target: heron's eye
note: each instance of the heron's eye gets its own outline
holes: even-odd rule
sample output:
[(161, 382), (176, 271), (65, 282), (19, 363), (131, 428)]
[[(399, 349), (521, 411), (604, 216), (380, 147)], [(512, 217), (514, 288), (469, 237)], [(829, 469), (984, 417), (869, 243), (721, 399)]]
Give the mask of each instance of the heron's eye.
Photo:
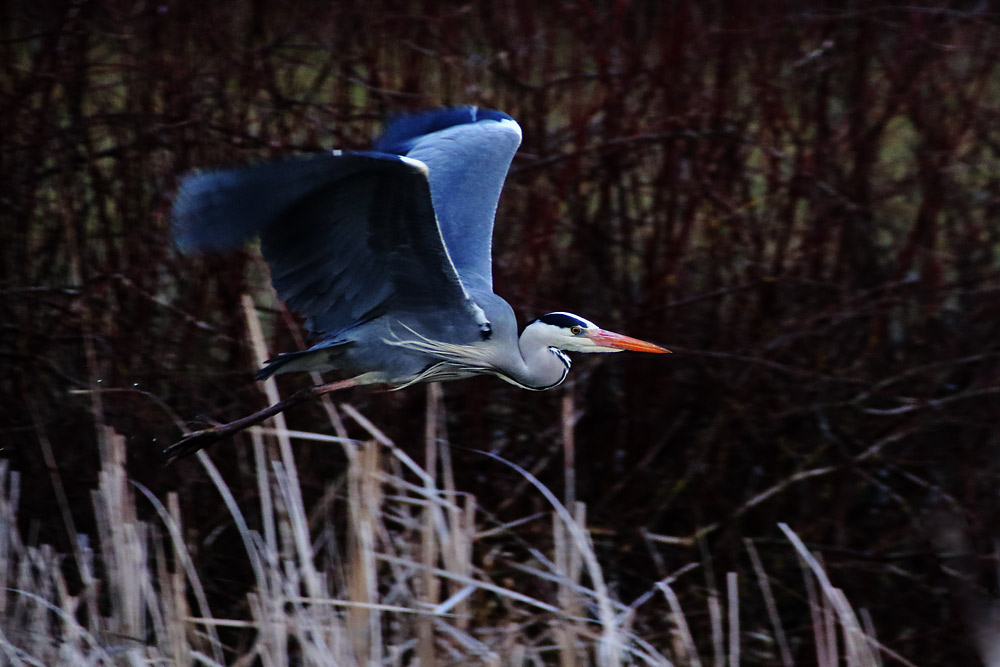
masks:
[(573, 335), (577, 335), (581, 334), (583, 330), (582, 327), (578, 326), (572, 326), (570, 330)]

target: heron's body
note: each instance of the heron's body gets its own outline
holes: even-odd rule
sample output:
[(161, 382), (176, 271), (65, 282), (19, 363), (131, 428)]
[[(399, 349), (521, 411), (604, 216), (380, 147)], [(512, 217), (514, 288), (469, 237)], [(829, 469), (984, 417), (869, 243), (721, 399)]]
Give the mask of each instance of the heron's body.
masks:
[(519, 126), (505, 113), (463, 107), (402, 117), (389, 126), (373, 152), (339, 152), (301, 157), (230, 171), (197, 172), (184, 180), (173, 209), (174, 232), (184, 251), (227, 250), (257, 235), (278, 295), (293, 309), (307, 317), (306, 327), (320, 340), (311, 349), (279, 355), (257, 374), (260, 379), (288, 371), (331, 371), (359, 383), (396, 386), (490, 374), (527, 389), (547, 389), (564, 381), (571, 362), (563, 351), (612, 352), (624, 349), (664, 353), (664, 348), (599, 329), (587, 320), (568, 313), (550, 313), (528, 325), (519, 337), (514, 310), (492, 290), (491, 247), (493, 220), (504, 178), (522, 137)]
[(569, 368), (569, 360), (544, 347), (528, 348), (527, 358), (521, 348), (513, 309), (503, 300), (491, 292), (472, 296), (484, 311), (492, 329), (484, 333), (478, 325), (463, 322), (455, 323), (442, 316), (437, 323), (435, 338), (423, 337), (419, 332), (427, 326), (426, 316), (397, 313), (377, 317), (359, 324), (319, 343), (308, 350), (280, 355), (257, 374), (262, 379), (276, 373), (296, 371), (334, 371), (339, 375), (355, 379), (360, 384), (379, 384), (401, 387), (418, 382), (454, 380), (481, 374), (492, 374), (523, 388), (540, 390), (555, 386), (564, 380)]

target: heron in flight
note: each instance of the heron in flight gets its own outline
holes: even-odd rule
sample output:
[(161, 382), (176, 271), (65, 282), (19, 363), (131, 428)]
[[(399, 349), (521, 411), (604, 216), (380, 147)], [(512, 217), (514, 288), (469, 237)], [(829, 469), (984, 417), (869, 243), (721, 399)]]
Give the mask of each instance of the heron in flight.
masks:
[[(305, 326), (319, 341), (307, 350), (279, 354), (257, 373), (257, 379), (292, 371), (336, 371), (343, 381), (313, 388), (302, 399), (347, 385), (374, 384), (400, 388), (417, 383), (460, 379), (481, 374), (493, 375), (523, 389), (546, 390), (563, 383), (572, 364), (566, 352), (599, 353), (626, 350), (653, 353), (669, 352), (661, 346), (605, 330), (579, 315), (563, 312), (544, 314), (519, 332), (511, 305), (493, 292), (491, 247), (494, 218), (502, 186), (522, 136), (520, 126), (504, 112), (459, 106), (402, 116), (390, 123), (371, 151), (314, 154), (232, 170), (195, 172), (183, 179), (172, 210), (173, 233), (183, 253), (232, 250), (257, 236), (279, 298), (306, 318)], [(234, 430), (226, 424), (192, 434), (217, 439)], [(287, 407), (283, 402), (251, 416), (255, 424)]]

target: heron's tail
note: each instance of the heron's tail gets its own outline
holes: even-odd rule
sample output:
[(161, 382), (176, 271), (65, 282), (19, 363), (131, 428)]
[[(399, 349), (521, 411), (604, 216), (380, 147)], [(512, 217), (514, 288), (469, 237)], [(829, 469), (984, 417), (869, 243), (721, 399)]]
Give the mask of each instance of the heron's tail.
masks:
[(266, 361), (265, 366), (257, 371), (254, 376), (257, 381), (262, 381), (266, 380), (274, 375), (289, 372), (318, 370), (322, 371), (330, 369), (329, 363), (317, 363), (321, 361), (325, 361), (329, 358), (325, 355), (318, 355), (316, 350), (311, 349), (296, 352), (282, 353), (275, 357)]
[(266, 365), (255, 373), (255, 379), (262, 382), (274, 375), (289, 372), (328, 371), (337, 367), (337, 357), (343, 352), (344, 346), (351, 345), (349, 341), (337, 339), (322, 342), (308, 349), (304, 350), (279, 354), (275, 357), (266, 361)]

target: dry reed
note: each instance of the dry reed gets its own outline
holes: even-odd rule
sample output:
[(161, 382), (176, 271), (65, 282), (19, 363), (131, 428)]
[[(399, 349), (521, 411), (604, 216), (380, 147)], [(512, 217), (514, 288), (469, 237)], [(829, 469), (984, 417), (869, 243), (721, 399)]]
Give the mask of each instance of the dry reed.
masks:
[[(494, 455), (487, 455), (517, 471), (549, 506), (552, 522), (550, 546), (527, 544), (523, 553), (494, 553), (483, 544), (516, 529), (518, 523), (487, 529), (478, 523), (476, 497), (458, 490), (451, 475), (438, 391), (428, 390), (425, 465), (417, 464), (349, 403), (334, 408), (368, 435), (359, 440), (293, 432), (284, 427), (257, 428), (253, 443), (259, 504), (251, 519), (206, 452), (197, 456), (228, 512), (250, 568), (244, 616), (214, 616), (191, 544), (203, 541), (183, 531), (174, 493), (165, 504), (127, 476), (125, 438), (102, 425), (101, 470), (94, 496), (97, 550), (86, 535), (77, 536), (79, 551), (72, 564), (49, 547), (26, 545), (16, 525), (20, 477), (0, 461), (0, 652), (11, 665), (91, 664), (320, 665), (424, 664), (697, 665), (703, 643), (692, 636), (672, 580), (658, 582), (664, 615), (674, 627), (671, 643), (643, 637), (629, 624), (635, 609), (613, 597), (586, 524), (586, 507), (578, 501), (571, 510), (529, 472)], [(784, 524), (782, 530), (807, 565), (819, 665), (880, 666), (882, 649), (797, 536)], [(311, 516), (296, 481), (293, 439), (304, 446), (339, 445), (347, 455), (347, 481), (338, 494), (349, 515), (342, 536), (323, 535), (335, 524)], [(727, 574), (725, 596), (710, 595), (710, 613), (725, 603), (727, 623), (711, 646), (715, 664), (740, 665), (744, 641), (736, 573)], [(247, 305), (248, 331), (259, 357), (266, 356), (255, 310)], [(84, 586), (73, 592), (65, 581), (64, 569), (74, 563)], [(525, 576), (511, 582), (496, 574), (498, 559)], [(770, 588), (752, 545), (748, 543), (762, 591)], [(138, 519), (143, 503), (155, 510), (152, 522)], [(782, 627), (771, 603), (771, 622)], [(844, 642), (845, 656), (837, 655), (838, 642)], [(280, 398), (269, 386), (268, 400)]]

